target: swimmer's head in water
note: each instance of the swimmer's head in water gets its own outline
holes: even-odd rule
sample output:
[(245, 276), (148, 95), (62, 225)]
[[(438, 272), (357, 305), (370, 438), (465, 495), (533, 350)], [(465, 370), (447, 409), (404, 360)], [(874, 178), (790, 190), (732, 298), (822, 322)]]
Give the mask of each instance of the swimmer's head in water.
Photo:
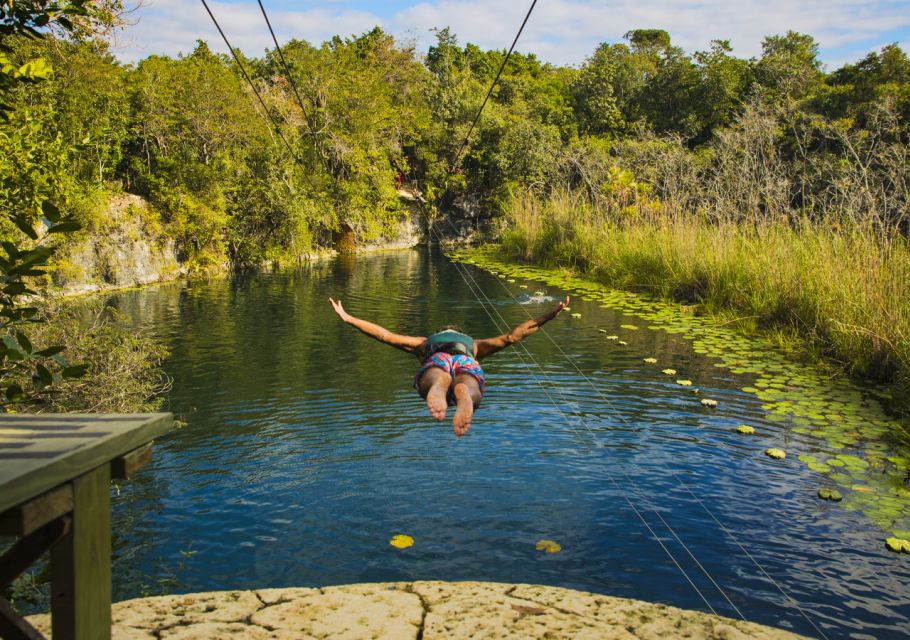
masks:
[(460, 333), (464, 333), (460, 326), (453, 324), (448, 324), (438, 328), (435, 333), (440, 333), (446, 331), (454, 331)]

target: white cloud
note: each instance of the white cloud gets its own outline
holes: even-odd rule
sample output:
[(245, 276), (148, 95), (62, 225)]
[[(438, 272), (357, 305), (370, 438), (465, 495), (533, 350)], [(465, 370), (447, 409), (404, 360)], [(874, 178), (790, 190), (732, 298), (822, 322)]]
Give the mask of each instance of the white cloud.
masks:
[[(910, 0), (801, 0), (701, 0), (696, 2), (677, 0), (539, 0), (517, 48), (535, 53), (543, 60), (559, 64), (580, 64), (601, 41), (619, 42), (626, 31), (638, 28), (662, 28), (669, 31), (675, 43), (690, 51), (707, 47), (713, 38), (729, 39), (737, 55), (747, 57), (759, 54), (762, 37), (791, 30), (809, 33), (820, 42), (824, 60), (835, 65), (873, 49), (881, 42), (910, 41)], [(450, 26), (461, 42), (473, 42), (484, 48), (508, 48), (529, 5), (525, 2), (490, 2), (486, 0), (428, 0), (416, 2), (389, 15), (378, 13), (385, 3), (360, 3), (371, 10), (353, 8), (350, 2), (322, 2), (315, 8), (293, 9), (287, 4), (268, 12), (281, 42), (295, 36), (316, 43), (335, 35), (360, 34), (378, 25), (398, 36), (415, 37), (422, 50), (434, 41), (430, 28)], [(200, 2), (184, 0), (157, 0), (141, 11), (139, 24), (128, 29), (122, 39), (129, 45), (116, 52), (123, 60), (134, 61), (153, 53), (173, 55), (191, 50), (197, 38), (206, 39), (215, 50), (227, 51)], [(209, 3), (233, 45), (254, 56), (272, 45), (256, 1)]]

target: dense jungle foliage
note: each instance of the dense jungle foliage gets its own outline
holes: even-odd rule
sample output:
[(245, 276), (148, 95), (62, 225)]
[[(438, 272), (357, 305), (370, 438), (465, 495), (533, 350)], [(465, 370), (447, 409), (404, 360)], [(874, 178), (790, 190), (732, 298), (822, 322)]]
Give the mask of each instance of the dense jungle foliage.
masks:
[[(292, 39), (282, 50), (295, 81), (292, 85), (275, 51), (243, 62), (294, 151), (298, 164), (274, 133), (234, 62), (200, 41), (193, 52), (175, 59), (153, 55), (134, 65), (120, 64), (101, 40), (16, 39), (15, 63), (41, 57), (55, 70), (51, 81), (18, 87), (12, 123), (3, 139), (3, 179), (18, 171), (16, 156), (42, 154), (49, 169), (41, 179), (55, 181), (88, 227), (103, 208), (77, 205), (94, 189), (123, 189), (149, 198), (195, 268), (224, 264), (252, 265), (265, 259), (300, 255), (322, 244), (345, 223), (366, 237), (377, 234), (404, 213), (394, 186), (399, 172), (439, 207), (470, 197), (488, 214), (507, 213), (516, 193), (544, 195), (565, 188), (584, 191), (596, 202), (622, 203), (619, 214), (639, 215), (660, 209), (738, 219), (765, 216), (866, 219), (891, 230), (907, 224), (906, 141), (910, 111), (910, 60), (894, 45), (826, 74), (811, 36), (791, 32), (766, 38), (759, 59), (737, 59), (727, 41), (715, 40), (709, 50), (690, 54), (673, 45), (664, 30), (637, 30), (627, 34), (625, 43), (602, 43), (578, 69), (541, 63), (533, 54), (513, 55), (464, 153), (462, 169), (449, 176), (458, 148), (505, 53), (460, 45), (447, 28), (437, 32), (437, 42), (424, 57), (377, 28), (358, 37), (336, 38), (318, 45)], [(41, 135), (25, 136), (29, 126)]]
[[(153, 55), (134, 65), (119, 63), (102, 37), (60, 28), (40, 38), (28, 33), (3, 34), (10, 69), (38, 63), (49, 70), (43, 82), (18, 82), (3, 90), (8, 116), (0, 129), (0, 207), (13, 208), (52, 192), (63, 215), (71, 215), (89, 231), (103, 228), (104, 194), (117, 190), (144, 195), (151, 203), (148, 223), (176, 240), (190, 270), (207, 271), (303, 257), (345, 228), (368, 240), (391, 228), (408, 212), (396, 190), (396, 177), (425, 196), (439, 231), (451, 230), (438, 214), (478, 210), (512, 256), (588, 270), (620, 286), (640, 283), (673, 297), (748, 311), (759, 323), (807, 336), (813, 348), (863, 375), (891, 381), (910, 369), (908, 286), (899, 265), (906, 265), (910, 186), (910, 59), (894, 44), (835, 70), (825, 70), (813, 37), (793, 32), (765, 37), (760, 57), (741, 59), (722, 38), (694, 54), (675, 46), (665, 30), (643, 29), (629, 32), (622, 43), (603, 43), (577, 68), (542, 63), (534, 54), (513, 54), (462, 155), (460, 145), (506, 53), (461, 44), (447, 28), (425, 55), (377, 28), (362, 35), (315, 44), (293, 39), (281, 49), (291, 77), (276, 50), (242, 61), (281, 132), (274, 130), (234, 61), (200, 41), (192, 52), (175, 58)], [(778, 282), (748, 257), (760, 254), (768, 237), (787, 249), (774, 254), (794, 268)], [(831, 274), (844, 274), (835, 265), (847, 254), (868, 268), (830, 292)], [(700, 266), (686, 258), (717, 258)], [(4, 221), (6, 237), (20, 233)]]

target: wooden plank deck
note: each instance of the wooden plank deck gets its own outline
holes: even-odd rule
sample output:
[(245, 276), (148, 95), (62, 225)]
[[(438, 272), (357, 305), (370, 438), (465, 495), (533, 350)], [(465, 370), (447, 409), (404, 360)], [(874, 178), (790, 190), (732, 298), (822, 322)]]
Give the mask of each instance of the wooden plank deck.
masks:
[[(153, 440), (173, 428), (173, 417), (169, 412), (120, 415), (61, 414), (0, 416), (0, 532), (19, 536), (20, 540), (0, 558), (8, 583), (50, 545), (52, 623), (54, 640), (105, 640), (110, 638), (111, 575), (110, 482), (112, 477), (127, 478), (151, 459)], [(0, 635), (7, 634), (17, 638), (40, 637), (0, 597)]]
[(173, 428), (173, 417), (167, 413), (111, 415), (66, 414), (8, 415), (0, 416), (0, 514), (57, 486), (139, 448)]

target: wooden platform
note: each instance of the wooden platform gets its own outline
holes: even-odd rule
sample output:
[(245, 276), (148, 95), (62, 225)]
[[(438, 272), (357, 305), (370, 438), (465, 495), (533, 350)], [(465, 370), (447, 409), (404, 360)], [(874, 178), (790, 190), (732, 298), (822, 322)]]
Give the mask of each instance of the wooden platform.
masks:
[[(0, 592), (49, 548), (51, 553), (51, 590), (53, 632), (54, 638), (109, 638), (111, 585), (110, 566), (110, 479), (126, 478), (151, 459), (151, 442), (173, 428), (173, 416), (166, 413), (117, 415), (59, 414), (0, 416), (0, 534), (18, 536), (20, 540), (0, 560)], [(7, 638), (33, 638), (41, 637), (0, 598), (0, 636)]]

